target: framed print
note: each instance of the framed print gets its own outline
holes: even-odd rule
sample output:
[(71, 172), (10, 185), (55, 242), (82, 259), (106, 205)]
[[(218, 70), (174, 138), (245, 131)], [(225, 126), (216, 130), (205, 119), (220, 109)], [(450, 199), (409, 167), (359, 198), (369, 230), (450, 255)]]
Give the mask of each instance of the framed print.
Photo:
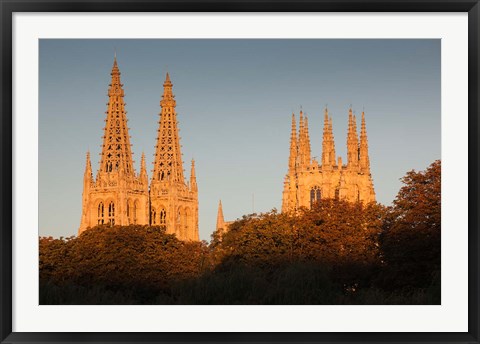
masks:
[(478, 342), (478, 134), (479, 130), (478, 1), (393, 2), (389, 1), (235, 2), (30, 2), (2, 1), (1, 78), (3, 160), (1, 252), (1, 343), (32, 342), (305, 342)]

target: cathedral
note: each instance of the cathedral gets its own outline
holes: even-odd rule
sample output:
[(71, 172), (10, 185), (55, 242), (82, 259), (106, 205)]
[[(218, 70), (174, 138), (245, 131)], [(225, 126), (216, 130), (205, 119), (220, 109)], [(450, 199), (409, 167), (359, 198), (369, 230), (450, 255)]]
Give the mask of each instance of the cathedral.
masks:
[[(350, 202), (360, 202), (364, 203), (375, 202), (375, 193), (370, 168), (365, 116), (362, 111), (360, 137), (357, 132), (356, 118), (350, 107), (348, 118), (347, 151), (347, 164), (343, 164), (341, 157), (336, 158), (332, 119), (326, 108), (324, 114), (324, 121), (321, 165), (316, 159), (311, 157), (311, 150), (308, 123), (308, 118), (300, 110), (299, 129), (297, 133), (295, 115), (292, 114), (290, 149), (288, 172), (285, 177), (282, 201), (282, 212), (294, 212), (301, 207), (311, 208), (313, 204), (322, 198), (333, 198), (346, 200)], [(216, 233), (223, 234), (227, 232), (231, 223), (224, 220), (221, 200), (218, 207)]]
[(285, 177), (282, 204), (282, 212), (292, 212), (301, 207), (309, 208), (316, 202), (322, 198), (331, 198), (342, 199), (352, 202), (359, 202), (367, 203), (375, 201), (375, 195), (370, 168), (365, 118), (364, 112), (362, 111), (360, 137), (358, 137), (356, 119), (350, 107), (348, 118), (347, 151), (347, 163), (343, 164), (341, 157), (336, 157), (332, 125), (332, 120), (326, 108), (324, 114), (324, 124), (321, 163), (311, 156), (311, 150), (308, 123), (308, 119), (300, 110), (299, 119), (299, 129), (297, 133), (295, 114), (292, 115), (290, 146), (290, 153), (288, 163), (288, 172)]
[(174, 234), (181, 240), (199, 240), (198, 227), (198, 190), (195, 173), (195, 161), (191, 162), (190, 182), (186, 182), (183, 172), (183, 166), (177, 116), (175, 111), (176, 103), (172, 89), (173, 85), (168, 74), (164, 83), (164, 91), (160, 104), (161, 108), (158, 133), (155, 150), (153, 175), (149, 184), (144, 153), (142, 154), (140, 171), (138, 175), (134, 168), (125, 107), (123, 85), (120, 80), (120, 71), (115, 57), (111, 75), (111, 81), (108, 93), (109, 100), (107, 107), (100, 164), (95, 179), (93, 175), (89, 151), (86, 158), (86, 166), (83, 180), (82, 213), (79, 234), (91, 227), (104, 224), (115, 225), (128, 225), (132, 224), (165, 226), (168, 233)]

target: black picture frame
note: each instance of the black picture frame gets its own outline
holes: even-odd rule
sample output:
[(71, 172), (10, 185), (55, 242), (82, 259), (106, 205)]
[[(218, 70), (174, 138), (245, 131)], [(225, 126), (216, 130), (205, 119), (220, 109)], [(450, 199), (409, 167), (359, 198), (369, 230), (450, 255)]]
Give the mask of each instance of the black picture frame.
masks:
[[(323, 342), (346, 343), (366, 342), (445, 343), (479, 343), (479, 214), (479, 138), (479, 85), (480, 81), (479, 60), (480, 5), (478, 0), (424, 0), (420, 1), (408, 0), (302, 0), (298, 1), (288, 0), (236, 0), (232, 1), (216, 0), (183, 1), (179, 0), (123, 0), (111, 1), (107, 0), (97, 1), (82, 0), (71, 2), (67, 0), (0, 0), (1, 36), (0, 45), (1, 83), (0, 88), (1, 120), (0, 124), (1, 150), (0, 216), (1, 220), (0, 237), (0, 343), (68, 343), (72, 342), (109, 343), (232, 342), (260, 343), (283, 342)], [(469, 186), (468, 213), (468, 255), (469, 259), (468, 274), (468, 332), (454, 333), (324, 333), (102, 333), (28, 333), (12, 332), (12, 196), (12, 118), (12, 17), (15, 12), (186, 12), (194, 12), (468, 12), (468, 162)]]

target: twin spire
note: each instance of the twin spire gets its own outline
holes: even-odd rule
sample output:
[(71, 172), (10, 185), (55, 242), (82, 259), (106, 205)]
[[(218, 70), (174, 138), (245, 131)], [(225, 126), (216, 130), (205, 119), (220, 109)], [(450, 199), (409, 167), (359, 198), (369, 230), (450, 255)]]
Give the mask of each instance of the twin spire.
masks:
[[(125, 107), (123, 85), (120, 78), (120, 72), (115, 54), (108, 93), (109, 99), (107, 108), (99, 173), (103, 172), (110, 173), (123, 173), (128, 177), (135, 177), (135, 171), (133, 165), (132, 154)], [(160, 104), (162, 108), (160, 117), (155, 156), (153, 180), (179, 182), (184, 182), (183, 165), (181, 157), (180, 140), (178, 133), (177, 119), (175, 109), (176, 103), (172, 88), (173, 84), (167, 71), (164, 85), (164, 90)], [(140, 176), (148, 181), (145, 156), (142, 152)], [(195, 163), (192, 159), (190, 185), (196, 189)], [(91, 173), (90, 153), (88, 151), (85, 173)]]

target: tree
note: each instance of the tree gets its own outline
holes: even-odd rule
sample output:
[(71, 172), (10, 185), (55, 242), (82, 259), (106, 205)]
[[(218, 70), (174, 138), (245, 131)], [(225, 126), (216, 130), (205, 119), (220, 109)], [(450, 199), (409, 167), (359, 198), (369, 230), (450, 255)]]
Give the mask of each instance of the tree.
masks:
[(401, 179), (404, 184), (393, 203), (388, 219), (385, 224), (385, 231), (382, 236), (382, 249), (384, 256), (384, 260), (387, 266), (386, 273), (382, 276), (384, 287), (396, 288), (407, 287), (428, 287), (432, 282), (432, 278), (438, 278), (440, 269), (441, 223), (441, 160), (436, 160), (424, 171), (417, 172), (413, 170), (409, 172)]
[(109, 290), (136, 292), (140, 298), (150, 297), (160, 292), (169, 292), (172, 285), (182, 280), (194, 278), (200, 275), (207, 264), (205, 260), (207, 255), (207, 245), (203, 242), (186, 242), (178, 240), (173, 234), (167, 234), (163, 227), (134, 225), (126, 226), (111, 226), (104, 225), (92, 228), (84, 232), (79, 237), (66, 239), (40, 238), (40, 280), (58, 285), (70, 285), (84, 287), (104, 287)]
[(372, 275), (379, 266), (379, 238), (382, 228), (385, 207), (374, 203), (366, 205), (333, 199), (322, 199), (311, 209), (300, 209), (298, 214), (279, 214), (274, 211), (264, 214), (246, 217), (232, 224), (229, 231), (215, 248), (216, 252), (220, 252), (218, 270), (230, 271), (243, 267), (253, 267), (262, 269), (265, 275), (273, 280), (284, 267), (294, 264), (297, 268), (301, 266), (313, 266), (320, 267), (329, 274), (331, 282), (336, 283), (338, 291), (351, 287), (355, 289), (369, 286)]

